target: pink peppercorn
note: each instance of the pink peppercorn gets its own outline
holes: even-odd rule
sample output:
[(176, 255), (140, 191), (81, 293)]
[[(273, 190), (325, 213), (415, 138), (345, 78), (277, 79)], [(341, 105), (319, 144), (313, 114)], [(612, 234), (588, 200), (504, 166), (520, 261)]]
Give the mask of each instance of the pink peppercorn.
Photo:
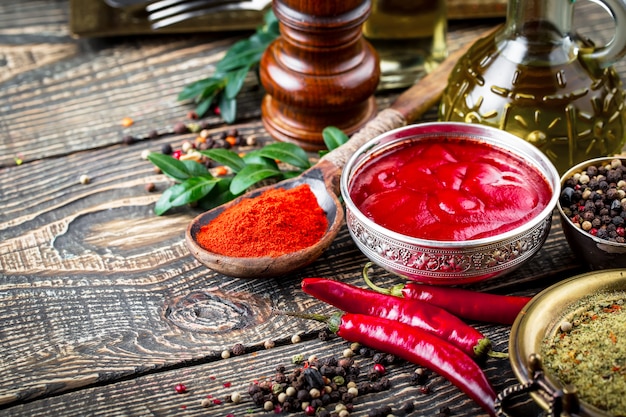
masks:
[(385, 366), (379, 363), (376, 363), (373, 368), (376, 373), (380, 375), (384, 375), (386, 371)]
[(186, 392), (187, 390), (186, 386), (183, 384), (177, 384), (174, 388), (177, 393), (181, 394)]

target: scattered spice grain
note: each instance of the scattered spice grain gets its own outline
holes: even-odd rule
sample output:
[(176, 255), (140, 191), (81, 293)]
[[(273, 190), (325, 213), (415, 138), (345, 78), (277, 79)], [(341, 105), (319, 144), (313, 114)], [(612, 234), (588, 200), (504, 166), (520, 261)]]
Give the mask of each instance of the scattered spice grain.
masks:
[(307, 248), (320, 240), (326, 231), (328, 222), (325, 214), (307, 183), (290, 189), (277, 188), (268, 190), (254, 198), (246, 198), (225, 210), (209, 223), (201, 228), (195, 237), (199, 245), (212, 252), (231, 257), (275, 257)]
[(128, 117), (124, 117), (121, 121), (121, 125), (124, 127), (129, 127), (133, 125), (134, 124), (134, 120), (132, 118)]
[(240, 343), (236, 343), (233, 347), (232, 349), (232, 353), (233, 355), (238, 356), (243, 355), (245, 352), (245, 347), (244, 345)]
[(626, 412), (626, 338), (626, 291), (607, 294), (600, 293), (583, 299), (565, 315), (554, 336), (545, 340), (542, 349), (545, 368), (559, 379), (562, 383), (575, 385), (580, 399), (614, 415), (625, 416)]

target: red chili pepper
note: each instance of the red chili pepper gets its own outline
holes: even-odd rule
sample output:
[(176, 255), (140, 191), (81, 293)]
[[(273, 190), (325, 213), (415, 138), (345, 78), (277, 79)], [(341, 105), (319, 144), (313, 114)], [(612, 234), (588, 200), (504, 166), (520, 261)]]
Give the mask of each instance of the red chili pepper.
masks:
[(458, 288), (436, 286), (411, 282), (394, 286), (390, 289), (384, 289), (373, 284), (367, 275), (367, 265), (363, 273), (364, 278), (370, 288), (380, 293), (426, 302), (438, 306), (463, 319), (470, 320), (511, 325), (522, 310), (531, 299), (531, 297), (517, 296), (508, 296), (485, 293)]
[(475, 361), (458, 348), (432, 334), (406, 324), (382, 318), (358, 314), (345, 313), (341, 315), (334, 315), (326, 320), (331, 330), (344, 339), (351, 342), (357, 342), (370, 347), (396, 356), (429, 369), (443, 376), (477, 403), (492, 416), (496, 415), (494, 405), (496, 395), (485, 374)]
[(479, 360), (484, 359), (486, 355), (506, 357), (506, 354), (496, 353), (491, 350), (492, 345), (490, 340), (477, 330), (464, 322), (456, 316), (437, 306), (416, 300), (405, 299), (379, 293), (334, 280), (322, 278), (304, 278), (301, 285), (304, 292), (347, 312), (375, 316), (398, 321), (432, 333), (458, 347), (471, 357)]

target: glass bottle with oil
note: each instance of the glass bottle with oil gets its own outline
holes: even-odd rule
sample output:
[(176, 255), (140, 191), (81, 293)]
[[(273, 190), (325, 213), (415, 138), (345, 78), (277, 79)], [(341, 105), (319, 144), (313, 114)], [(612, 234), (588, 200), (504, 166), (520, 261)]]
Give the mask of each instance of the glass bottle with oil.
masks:
[(616, 25), (614, 39), (606, 45), (597, 47), (581, 39), (572, 32), (574, 0), (509, 0), (506, 24), (493, 34), (477, 41), (457, 64), (451, 75), (439, 109), (439, 119), (444, 120), (486, 124), (508, 131), (532, 143), (542, 150), (562, 173), (576, 163), (591, 158), (620, 152), (625, 141), (626, 111), (621, 80), (612, 66), (626, 51), (626, 3), (619, 0), (604, 0), (600, 1), (612, 12)]
[(433, 69), (446, 58), (448, 50), (446, 42), (447, 26), (446, 0), (372, 0), (371, 14), (363, 26), (363, 33), (365, 37), (374, 47), (378, 53), (380, 60), (381, 78), (378, 86), (383, 89), (400, 88), (410, 86)]

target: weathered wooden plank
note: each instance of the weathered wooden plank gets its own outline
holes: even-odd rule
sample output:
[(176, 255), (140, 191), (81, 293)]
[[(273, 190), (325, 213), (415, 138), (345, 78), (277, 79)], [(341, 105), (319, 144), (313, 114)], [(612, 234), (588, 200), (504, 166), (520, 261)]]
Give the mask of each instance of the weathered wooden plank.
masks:
[[(11, 185), (3, 190), (6, 207), (0, 215), (0, 228), (3, 238), (0, 244), (0, 305), (6, 306), (0, 313), (0, 334), (6, 350), (0, 370), (0, 402), (28, 401), (54, 392), (59, 393), (96, 383), (101, 384), (193, 361), (214, 360), (222, 350), (239, 342), (256, 349), (268, 338), (285, 341), (294, 333), (309, 332), (317, 326), (270, 315), (272, 308), (322, 311), (328, 308), (299, 292), (299, 279), (305, 276), (325, 276), (363, 285), (360, 274), (366, 260), (353, 243), (345, 229), (321, 259), (296, 274), (280, 279), (259, 281), (231, 279), (204, 268), (189, 255), (183, 243), (184, 228), (197, 212), (189, 207), (159, 218), (151, 212), (159, 193), (149, 193), (142, 188), (147, 182), (154, 181), (161, 192), (168, 183), (164, 176), (155, 176), (150, 163), (138, 157), (143, 149), (158, 149), (162, 143), (181, 142), (187, 135), (124, 146), (120, 145), (0, 170), (0, 183)], [(525, 284), (524, 293), (532, 292), (535, 284), (527, 280), (543, 269), (570, 271), (575, 265), (556, 224), (541, 256), (509, 277), (480, 285), (485, 289), (495, 288), (505, 293), (508, 285)], [(373, 273), (377, 282), (386, 287), (399, 280), (377, 268)], [(89, 185), (80, 184), (77, 177), (86, 172), (93, 179)], [(258, 128), (240, 126), (245, 135)]]
[[(16, 157), (26, 162), (119, 143), (126, 134), (145, 136), (152, 130), (170, 132), (177, 121), (183, 121), (193, 105), (178, 102), (176, 97), (185, 85), (211, 75), (213, 66), (233, 43), (245, 35), (236, 32), (216, 35), (181, 35), (102, 39), (72, 39), (63, 34), (57, 37), (54, 45), (32, 45), (27, 38), (11, 46), (11, 50), (31, 54), (40, 49), (57, 51), (55, 55), (48, 54), (28, 65), (16, 65), (0, 88), (0, 101), (7, 110), (0, 118), (0, 167), (13, 165)], [(238, 104), (238, 118), (242, 121), (260, 117), (260, 103), (263, 93), (254, 75), (250, 73)], [(450, 47), (453, 51), (462, 43), (470, 42), (490, 24), (480, 24), (468, 31), (467, 26), (458, 25), (463, 31), (450, 31)], [(132, 117), (136, 122), (133, 127), (125, 129), (119, 124), (124, 117)], [(210, 126), (219, 126), (222, 122), (218, 116), (209, 116), (206, 121)], [(391, 100), (380, 99), (381, 109)]]
[[(7, 349), (0, 372), (0, 403), (29, 400), (86, 386), (111, 382), (146, 372), (172, 367), (189, 362), (215, 359), (222, 350), (240, 342), (251, 348), (258, 348), (269, 338), (284, 342), (294, 333), (311, 331), (316, 326), (271, 315), (272, 309), (325, 311), (327, 307), (299, 292), (299, 280), (305, 276), (325, 276), (363, 285), (360, 274), (366, 262), (344, 229), (329, 250), (314, 264), (288, 277), (258, 281), (227, 278), (200, 266), (186, 251), (183, 241), (183, 229), (197, 212), (189, 208), (158, 218), (150, 211), (157, 196), (142, 189), (146, 181), (155, 181), (162, 187), (168, 182), (154, 175), (148, 162), (137, 157), (141, 150), (168, 141), (161, 140), (95, 150), (0, 171), (0, 183), (11, 183), (12, 171), (25, 170), (31, 174), (16, 179), (18, 185), (10, 188), (8, 201), (20, 201), (20, 205), (9, 206), (0, 223), (3, 239), (0, 248), (2, 279), (0, 283), (0, 304), (6, 307), (0, 314), (0, 333)], [(556, 223), (542, 255), (506, 278), (481, 285), (483, 289), (497, 288), (501, 293), (524, 282), (524, 294), (538, 289), (529, 278), (538, 275), (537, 270), (560, 270), (566, 273), (576, 267)], [(399, 279), (376, 269), (375, 280), (387, 287)], [(77, 177), (85, 165), (94, 181), (87, 185), (78, 184)], [(44, 194), (25, 199), (34, 189)]]
[[(169, 182), (138, 155), (145, 149), (158, 150), (163, 143), (179, 144), (195, 135), (169, 135), (127, 146), (119, 144), (123, 135), (147, 136), (149, 131), (169, 132), (176, 121), (183, 120), (191, 106), (176, 101), (176, 94), (185, 84), (209, 74), (211, 66), (240, 34), (217, 36), (177, 36), (77, 41), (70, 39), (63, 21), (66, 2), (36, 0), (0, 4), (0, 41), (4, 65), (0, 74), (0, 297), (0, 414), (26, 416), (48, 414), (73, 415), (169, 415), (182, 412), (192, 415), (263, 414), (244, 393), (244, 402), (203, 409), (199, 401), (208, 395), (224, 399), (234, 388), (243, 392), (251, 381), (273, 374), (276, 364), (288, 362), (294, 353), (338, 355), (347, 345), (339, 340), (323, 342), (314, 338), (321, 325), (271, 314), (276, 309), (326, 313), (332, 309), (299, 291), (300, 278), (323, 275), (363, 286), (361, 271), (366, 262), (344, 228), (329, 250), (317, 262), (289, 276), (259, 281), (228, 278), (205, 268), (190, 256), (183, 243), (184, 228), (198, 210), (182, 208), (161, 218), (154, 215), (151, 208)], [(410, 398), (419, 405), (414, 415), (432, 416), (447, 404), (456, 416), (476, 416), (481, 410), (442, 378), (433, 377), (429, 395), (407, 384), (414, 365), (395, 365), (389, 369), (394, 391), (360, 397), (354, 415), (363, 415), (379, 405), (390, 404), (397, 408)], [(508, 276), (469, 287), (488, 291), (531, 295), (561, 278), (584, 270), (568, 249), (556, 217), (548, 240), (536, 258)], [(241, 118), (236, 127), (246, 135), (256, 134), (262, 142), (270, 140), (257, 117), (262, 92), (251, 75), (240, 104)], [(515, 381), (507, 361), (489, 361), (486, 370), (498, 392)], [(495, 341), (496, 349), (506, 350), (509, 334), (507, 326), (476, 325)], [(470, 42), (485, 26), (464, 24), (462, 31), (451, 31), (451, 50), (461, 42)], [(388, 287), (402, 280), (376, 267), (371, 273), (378, 284)], [(219, 352), (243, 342), (248, 353), (223, 361)], [(228, 128), (214, 115), (206, 119), (214, 133)], [(174, 384), (187, 383), (191, 392), (181, 396), (173, 393)], [(396, 93), (379, 95), (379, 108), (387, 107)], [(135, 124), (126, 130), (118, 124), (125, 115), (135, 118)], [(299, 332), (308, 340), (297, 346), (290, 345), (290, 337)], [(272, 338), (280, 347), (264, 351), (263, 343)], [(147, 182), (157, 183), (157, 193), (144, 191)], [(13, 156), (21, 154), (26, 163), (14, 167)], [(79, 184), (80, 174), (91, 176), (91, 184)], [(433, 109), (423, 120), (432, 120), (437, 116)], [(13, 23), (25, 16), (34, 23)], [(615, 68), (625, 74), (624, 59)]]
[[(247, 393), (248, 386), (256, 381), (273, 378), (277, 366), (284, 365), (288, 371), (292, 369), (291, 359), (294, 354), (301, 354), (305, 358), (315, 355), (320, 358), (339, 357), (349, 344), (337, 338), (325, 341), (316, 339), (314, 331), (298, 345), (292, 345), (289, 340), (277, 341), (277, 347), (267, 350), (262, 348), (226, 359), (211, 360), (182, 368), (149, 373), (131, 380), (123, 380), (113, 384), (104, 381), (82, 390), (11, 407), (2, 411), (5, 415), (16, 416), (55, 414), (72, 416), (87, 415), (170, 415), (183, 412), (187, 415), (244, 415), (259, 416), (268, 414), (253, 403)], [(361, 395), (355, 401), (354, 416), (364, 416), (382, 405), (390, 405), (396, 413), (408, 400), (415, 404), (415, 416), (436, 416), (446, 404), (450, 404), (450, 416), (477, 416), (485, 414), (457, 389), (441, 377), (431, 373), (427, 382), (428, 391), (424, 392), (423, 387), (411, 385), (411, 374), (418, 367), (401, 361), (386, 368), (391, 382), (391, 390)], [(483, 368), (497, 390), (514, 383), (514, 378), (505, 361), (492, 359)], [(500, 329), (487, 336), (493, 339), (498, 350), (506, 347), (507, 329)], [(364, 380), (373, 362), (371, 358), (357, 356), (356, 360), (363, 371), (360, 380)], [(234, 391), (242, 394), (242, 402), (237, 405), (227, 400)], [(188, 393), (181, 395), (174, 393), (174, 385), (184, 383), (188, 389)], [(223, 404), (213, 404), (207, 408), (201, 407), (201, 401), (206, 398), (220, 400)], [(529, 411), (529, 404), (512, 415), (526, 415), (521, 410)]]

